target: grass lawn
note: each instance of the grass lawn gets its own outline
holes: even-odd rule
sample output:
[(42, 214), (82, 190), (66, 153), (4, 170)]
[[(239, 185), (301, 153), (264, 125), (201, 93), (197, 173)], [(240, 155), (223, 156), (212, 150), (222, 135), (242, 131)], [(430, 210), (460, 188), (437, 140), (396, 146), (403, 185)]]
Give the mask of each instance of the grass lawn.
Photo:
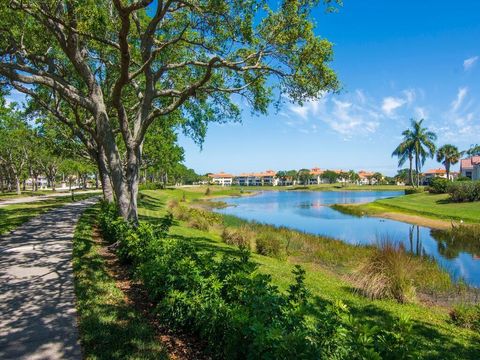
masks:
[(373, 215), (388, 212), (397, 212), (423, 216), (439, 219), (450, 220), (462, 220), (466, 222), (476, 223), (480, 223), (480, 202), (460, 203), (453, 203), (448, 201), (449, 194), (432, 194), (425, 192), (421, 193), (408, 195), (392, 198), (378, 200), (372, 203), (357, 205), (346, 205), (347, 210), (357, 213), (363, 213), (367, 215)]
[[(433, 359), (480, 359), (480, 336), (473, 331), (457, 327), (449, 322), (448, 309), (437, 306), (428, 306), (420, 304), (410, 304), (402, 305), (394, 301), (386, 300), (378, 300), (372, 301), (353, 292), (351, 286), (341, 276), (320, 264), (296, 258), (291, 258), (283, 260), (252, 254), (253, 260), (259, 264), (259, 271), (270, 274), (279, 288), (285, 291), (293, 279), (291, 271), (296, 261), (302, 264), (307, 271), (306, 283), (316, 301), (335, 300), (339, 299), (349, 305), (351, 313), (361, 318), (363, 322), (379, 325), (401, 316), (408, 316), (414, 324), (414, 331), (418, 346), (423, 357)], [(142, 191), (139, 212), (141, 220), (154, 222), (166, 214), (165, 206), (168, 200), (173, 198), (180, 200), (184, 197), (187, 202), (205, 196), (201, 193), (178, 190), (150, 191)], [(223, 243), (218, 233), (198, 230), (187, 227), (184, 223), (180, 222), (171, 228), (170, 235), (191, 242), (201, 251), (213, 251), (219, 256), (223, 253), (233, 251), (233, 248)], [(210, 195), (215, 196), (215, 188)], [(359, 254), (364, 250), (359, 249)]]
[(78, 224), (75, 232), (73, 248), (73, 264), (75, 280), (75, 287), (79, 317), (79, 324), (80, 336), (85, 359), (169, 359), (161, 343), (156, 339), (155, 332), (146, 321), (142, 313), (134, 308), (127, 301), (124, 293), (117, 288), (115, 280), (109, 275), (106, 269), (105, 260), (99, 252), (100, 244), (93, 239), (93, 226), (98, 210), (98, 205), (85, 211)]
[(50, 190), (42, 190), (34, 191), (28, 190), (26, 191), (22, 191), (20, 195), (15, 192), (8, 192), (0, 193), (0, 201), (3, 200), (33, 196), (38, 196), (51, 194), (54, 193)]
[[(0, 208), (0, 235), (14, 229), (26, 221), (47, 211), (54, 208), (65, 204), (71, 202), (71, 198), (67, 196), (63, 197), (49, 198), (29, 203), (8, 205)], [(75, 195), (75, 200), (78, 201), (95, 195), (95, 193), (90, 193), (88, 194), (79, 194)]]

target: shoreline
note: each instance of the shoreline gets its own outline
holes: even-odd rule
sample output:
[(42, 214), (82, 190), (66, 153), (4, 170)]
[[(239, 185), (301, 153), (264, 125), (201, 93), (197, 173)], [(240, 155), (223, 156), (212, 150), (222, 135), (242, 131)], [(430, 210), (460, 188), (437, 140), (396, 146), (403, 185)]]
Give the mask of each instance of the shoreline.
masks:
[(392, 212), (385, 212), (383, 213), (366, 215), (368, 216), (381, 218), (398, 221), (411, 224), (431, 228), (429, 229), (444, 230), (448, 230), (452, 228), (452, 222), (450, 221), (438, 219), (434, 219), (419, 215), (415, 215), (402, 213)]

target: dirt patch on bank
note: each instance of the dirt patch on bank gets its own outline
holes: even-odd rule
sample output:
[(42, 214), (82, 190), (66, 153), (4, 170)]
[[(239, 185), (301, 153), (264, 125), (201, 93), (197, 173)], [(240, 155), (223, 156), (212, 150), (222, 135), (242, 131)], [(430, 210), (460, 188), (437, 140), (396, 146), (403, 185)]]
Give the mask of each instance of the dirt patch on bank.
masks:
[(421, 216), (408, 214), (390, 212), (381, 213), (372, 215), (372, 216), (377, 217), (400, 221), (416, 225), (418, 225), (435, 229), (444, 230), (449, 230), (452, 226), (452, 222), (447, 220), (433, 219)]

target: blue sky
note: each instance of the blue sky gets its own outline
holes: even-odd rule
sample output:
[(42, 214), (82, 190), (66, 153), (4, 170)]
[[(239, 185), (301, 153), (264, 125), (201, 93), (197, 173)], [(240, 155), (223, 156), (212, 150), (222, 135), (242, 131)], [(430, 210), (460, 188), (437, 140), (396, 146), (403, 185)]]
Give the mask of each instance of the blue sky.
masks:
[[(425, 118), (425, 124), (439, 136), (438, 145), (452, 143), (465, 150), (473, 143), (480, 143), (480, 1), (468, 0), (459, 2), (426, 0), (419, 1), (345, 0), (343, 8), (336, 14), (325, 14), (321, 7), (314, 12), (318, 35), (327, 38), (334, 43), (335, 59), (332, 64), (342, 83), (343, 89), (340, 95), (327, 95), (321, 100), (301, 107), (286, 103), (278, 113), (272, 110), (268, 116), (251, 117), (248, 110), (244, 111), (242, 124), (211, 124), (202, 150), (190, 140), (182, 136), (180, 140), (186, 151), (186, 165), (201, 173), (223, 171), (235, 173), (250, 171), (309, 168), (317, 166), (322, 168), (365, 169), (391, 174), (396, 173), (396, 160), (389, 156), (400, 139), (400, 133), (409, 125), (409, 117)], [(433, 159), (426, 163), (425, 168), (440, 167)]]

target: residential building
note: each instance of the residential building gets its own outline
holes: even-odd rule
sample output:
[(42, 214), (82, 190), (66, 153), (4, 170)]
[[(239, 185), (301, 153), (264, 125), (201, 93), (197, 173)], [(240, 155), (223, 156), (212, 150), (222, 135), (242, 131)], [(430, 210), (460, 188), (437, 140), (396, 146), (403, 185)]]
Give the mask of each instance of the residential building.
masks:
[(321, 176), (324, 172), (325, 171), (319, 168), (313, 168), (312, 170), (311, 168), (310, 175), (311, 175), (310, 182), (311, 185), (316, 184), (320, 184), (323, 182), (323, 178), (322, 180)]
[(234, 176), (233, 175), (222, 172), (215, 174), (208, 174), (209, 179), (210, 177), (210, 182), (216, 185), (227, 186), (231, 186), (233, 183)]
[[(446, 179), (447, 178), (447, 174), (445, 169), (443, 168), (438, 168), (436, 169), (431, 169), (427, 171), (422, 174), (422, 183), (426, 185), (430, 183), (430, 181), (434, 178), (442, 178)], [(458, 177), (458, 173), (456, 172), (450, 172), (450, 177), (449, 175), (450, 180), (453, 180)]]
[(278, 181), (279, 181), (276, 177), (276, 172), (272, 170), (268, 170), (260, 173), (244, 173), (239, 175), (235, 177), (234, 184), (241, 186), (274, 186), (278, 185)]
[(360, 170), (358, 173), (360, 179), (358, 180), (358, 184), (361, 185), (372, 185), (376, 184), (377, 180), (373, 178), (374, 173), (373, 172), (369, 172), (364, 170)]
[(464, 177), (467, 177), (473, 180), (480, 180), (480, 156), (474, 156), (464, 159), (462, 159), (460, 163), (460, 175)]

